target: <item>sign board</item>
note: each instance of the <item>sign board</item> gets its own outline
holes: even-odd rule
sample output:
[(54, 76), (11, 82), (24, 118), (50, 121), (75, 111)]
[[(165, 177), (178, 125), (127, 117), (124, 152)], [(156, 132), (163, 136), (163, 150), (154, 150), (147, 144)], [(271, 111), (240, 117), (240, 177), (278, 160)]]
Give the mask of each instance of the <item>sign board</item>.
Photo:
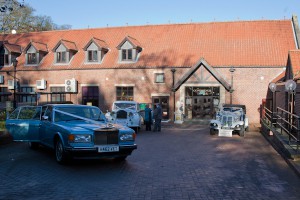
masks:
[(181, 112), (175, 112), (175, 119), (174, 123), (181, 124), (183, 123), (183, 117)]
[(228, 137), (232, 137), (232, 130), (228, 129), (219, 129), (219, 132), (218, 136)]

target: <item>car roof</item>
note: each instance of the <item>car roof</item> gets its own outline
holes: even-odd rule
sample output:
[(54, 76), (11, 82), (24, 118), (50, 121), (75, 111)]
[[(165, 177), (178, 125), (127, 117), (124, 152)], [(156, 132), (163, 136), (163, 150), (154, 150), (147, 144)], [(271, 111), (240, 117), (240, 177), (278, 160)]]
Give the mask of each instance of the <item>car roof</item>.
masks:
[(225, 108), (236, 108), (234, 107), (238, 108), (242, 108), (245, 114), (246, 114), (246, 106), (241, 104), (225, 104), (224, 103), (223, 108), (227, 107)]
[(137, 104), (137, 102), (135, 101), (116, 101), (113, 103), (132, 103)]

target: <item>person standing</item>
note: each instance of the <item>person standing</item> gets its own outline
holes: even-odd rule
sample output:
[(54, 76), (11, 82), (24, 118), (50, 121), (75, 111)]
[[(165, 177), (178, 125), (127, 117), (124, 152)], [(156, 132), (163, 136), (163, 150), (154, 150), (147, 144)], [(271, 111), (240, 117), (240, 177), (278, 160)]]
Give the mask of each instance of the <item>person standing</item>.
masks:
[(156, 131), (160, 132), (161, 131), (161, 127), (162, 113), (162, 109), (160, 105), (161, 104), (157, 104), (153, 114), (155, 122), (154, 127), (154, 132)]
[(152, 110), (150, 109), (148, 104), (147, 103), (145, 110), (145, 117), (144, 119), (146, 127), (146, 131), (151, 131), (152, 119)]

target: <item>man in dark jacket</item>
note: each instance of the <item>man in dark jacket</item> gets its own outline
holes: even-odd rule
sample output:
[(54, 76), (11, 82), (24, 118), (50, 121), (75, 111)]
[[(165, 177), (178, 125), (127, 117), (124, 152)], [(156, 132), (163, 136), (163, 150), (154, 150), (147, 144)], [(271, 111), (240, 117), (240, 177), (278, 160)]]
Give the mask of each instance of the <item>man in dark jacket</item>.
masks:
[(152, 119), (152, 111), (149, 107), (149, 105), (146, 105), (145, 112), (145, 117), (144, 119), (146, 127), (146, 131), (151, 131)]
[(157, 131), (161, 132), (159, 131), (161, 131), (161, 127), (162, 113), (162, 109), (160, 105), (161, 104), (157, 104), (155, 109), (154, 110), (153, 116), (155, 121), (154, 128), (154, 132)]

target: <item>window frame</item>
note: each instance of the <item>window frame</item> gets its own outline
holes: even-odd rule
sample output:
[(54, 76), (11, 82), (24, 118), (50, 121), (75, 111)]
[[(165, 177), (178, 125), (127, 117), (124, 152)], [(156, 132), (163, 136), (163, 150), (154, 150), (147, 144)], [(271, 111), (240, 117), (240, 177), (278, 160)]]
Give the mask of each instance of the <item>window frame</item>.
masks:
[[(133, 61), (133, 49), (123, 49), (121, 50), (122, 54), (121, 60), (124, 61)], [(130, 55), (130, 59), (129, 57)]]
[[(154, 76), (154, 83), (165, 83), (165, 73), (155, 73)], [(158, 77), (162, 75), (163, 76), (162, 79), (162, 81), (159, 81)]]
[[(27, 63), (25, 63), (29, 65), (38, 64), (37, 53), (27, 53)], [(35, 57), (34, 58), (34, 59), (31, 58)]]
[(24, 87), (20, 87), (20, 92), (25, 93), (25, 94), (20, 95), (19, 98), (19, 102), (32, 103), (33, 103), (37, 102), (36, 95), (34, 94), (28, 94), (30, 93), (34, 93), (35, 91), (35, 87), (25, 86)]
[[(50, 96), (51, 102), (65, 102), (66, 100), (65, 87), (63, 86), (52, 86), (51, 88), (50, 86), (51, 98)], [(52, 94), (52, 92), (57, 92), (56, 94)]]
[[(132, 86), (116, 86), (116, 100), (119, 101), (134, 101), (134, 87)], [(117, 94), (119, 93), (119, 90), (121, 95)], [(122, 94), (125, 93), (125, 95)], [(131, 90), (133, 91), (130, 91)]]
[(56, 63), (67, 63), (68, 62), (67, 57), (67, 52), (65, 51), (57, 51), (56, 54)]
[[(99, 60), (98, 51), (96, 50), (88, 50), (87, 53), (87, 62), (99, 62)], [(97, 55), (94, 54), (95, 52), (96, 54)]]

